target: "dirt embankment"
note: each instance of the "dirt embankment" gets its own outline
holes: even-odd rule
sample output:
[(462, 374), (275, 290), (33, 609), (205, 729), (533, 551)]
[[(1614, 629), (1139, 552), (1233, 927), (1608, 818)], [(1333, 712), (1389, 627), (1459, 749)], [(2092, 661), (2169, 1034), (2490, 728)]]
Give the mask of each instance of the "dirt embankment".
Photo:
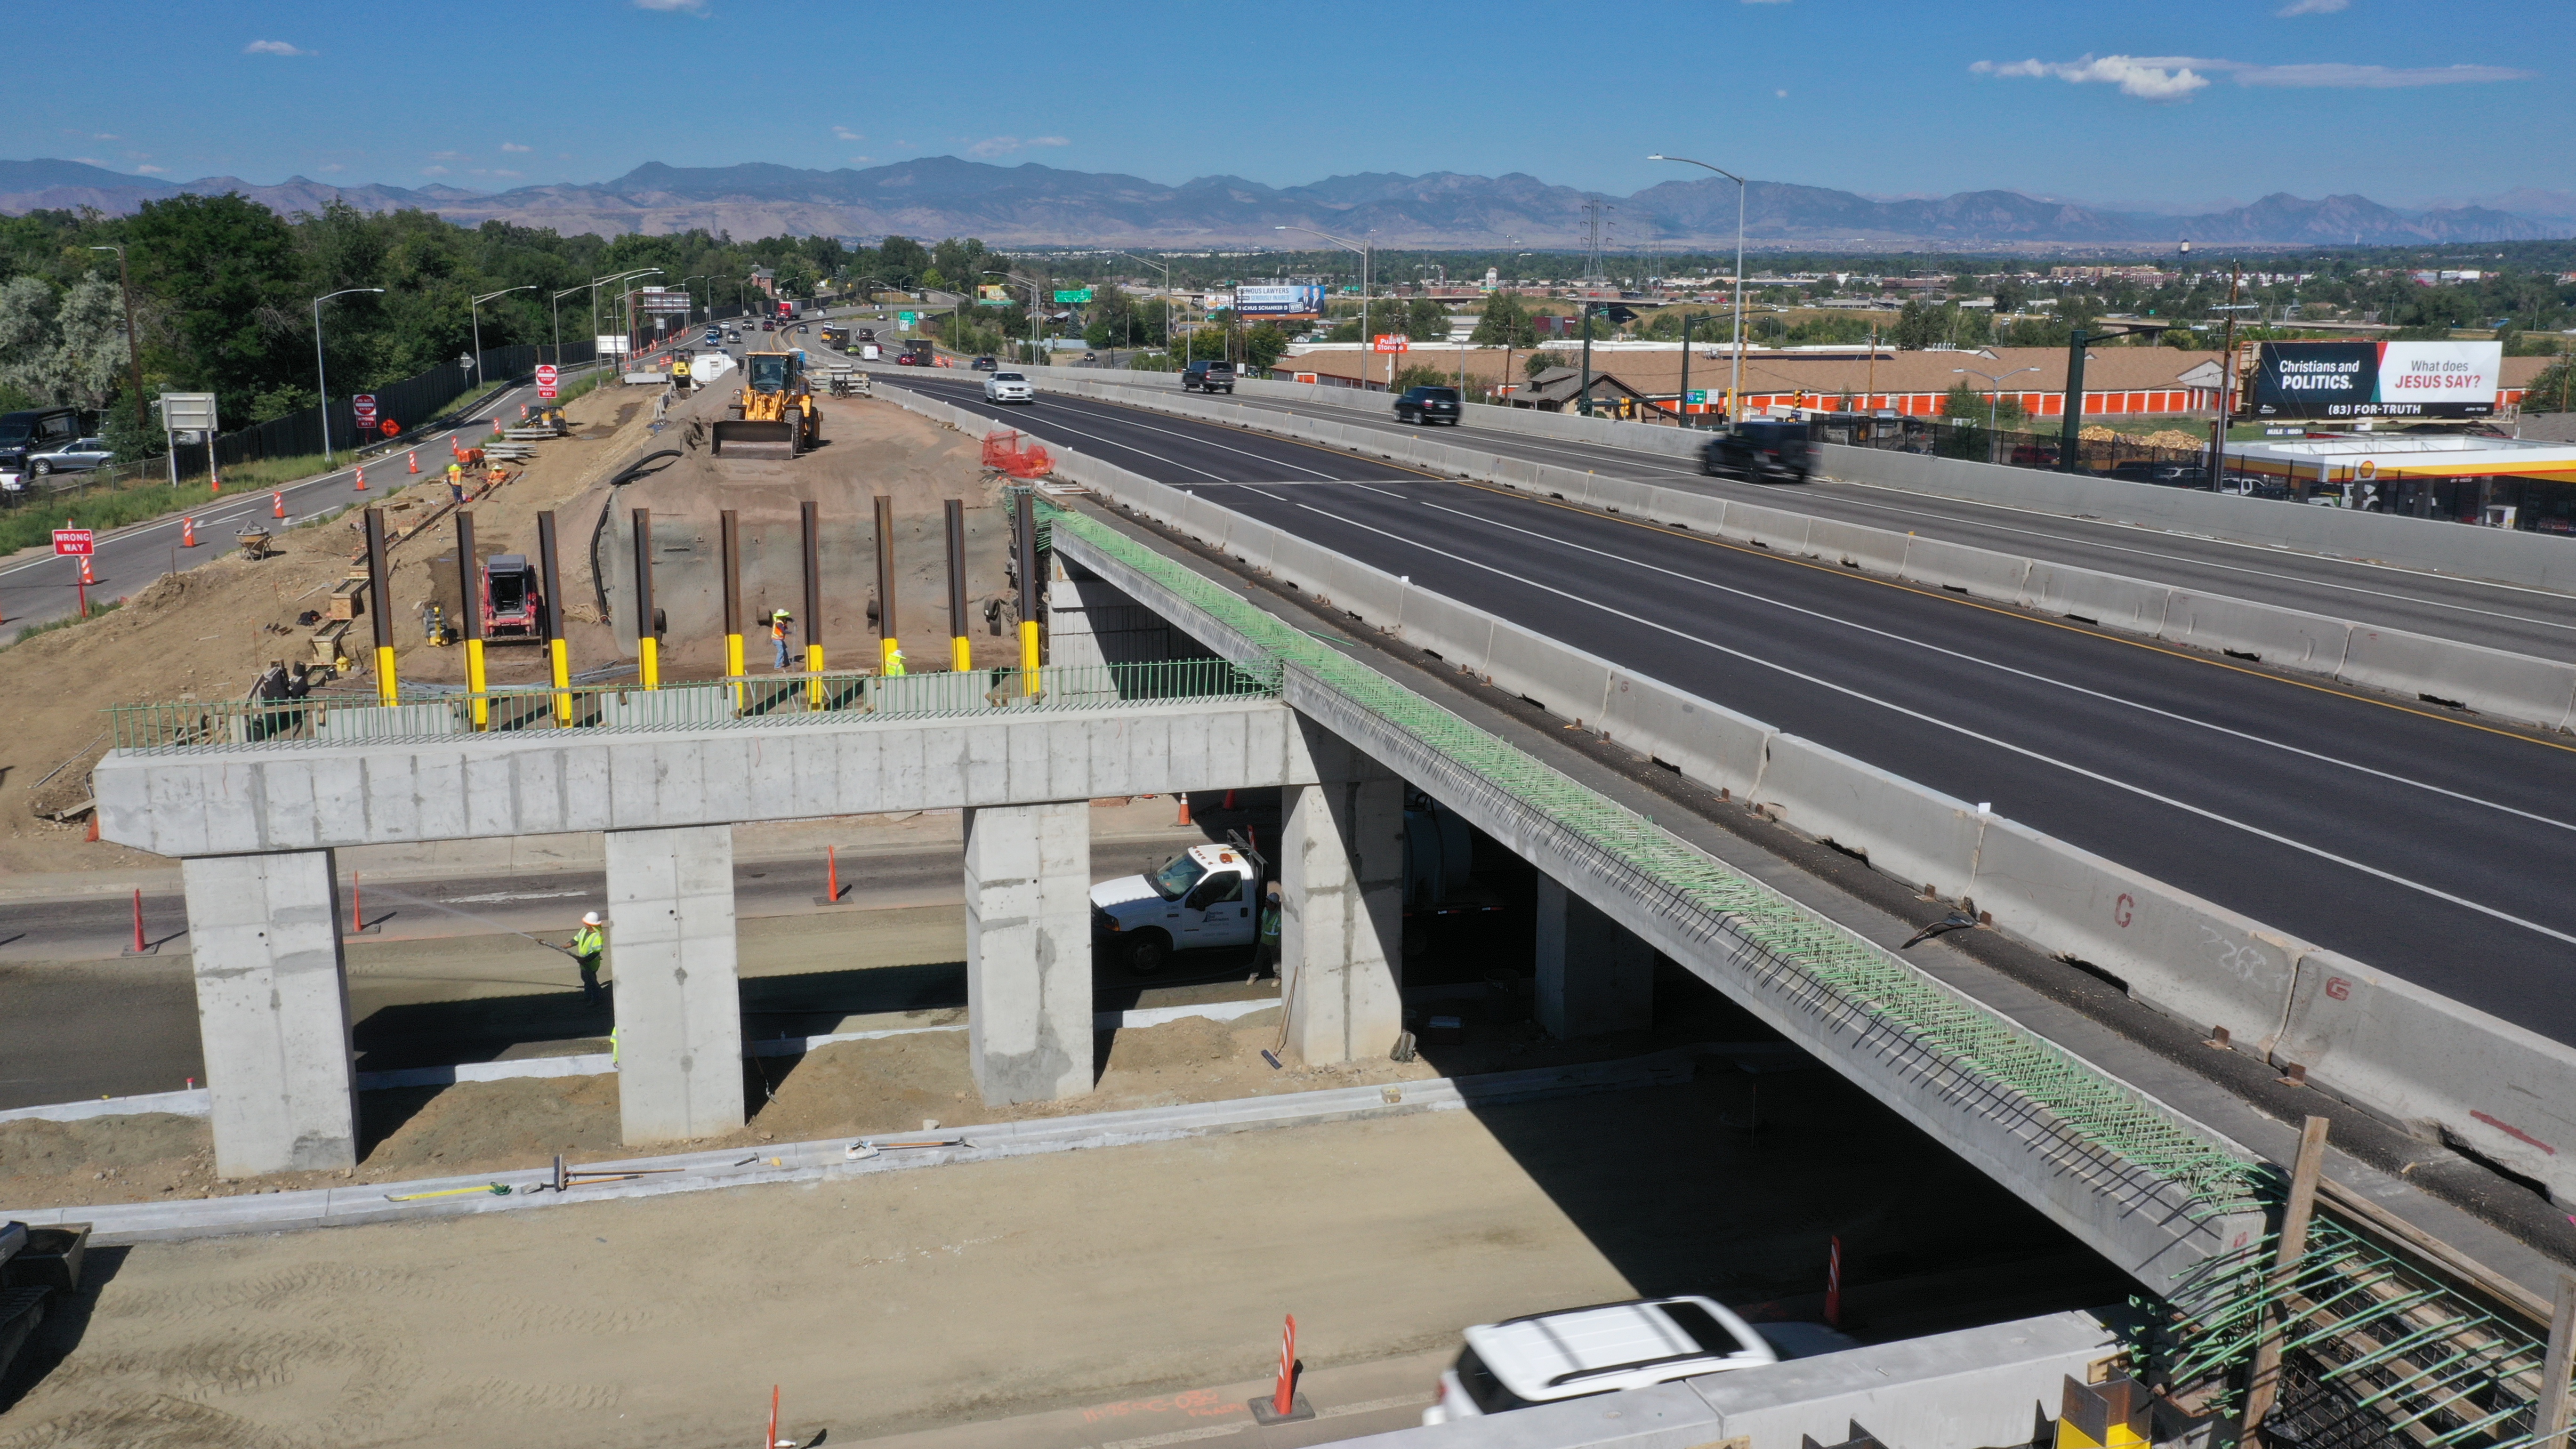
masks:
[[(88, 769), (108, 746), (106, 707), (121, 703), (239, 699), (269, 662), (311, 657), (299, 614), (321, 608), (363, 547), (353, 513), (278, 534), (270, 557), (253, 562), (211, 537), (200, 548), (230, 553), (138, 589), (116, 612), (0, 650), (0, 877), (23, 873), (126, 870), (168, 864), (143, 852), (86, 840), (86, 821), (58, 823), (45, 817), (88, 800)], [(534, 544), (534, 514), (555, 508), (571, 541), (585, 540), (605, 498), (604, 477), (645, 439), (652, 406), (634, 391), (610, 387), (582, 397), (567, 410), (577, 435), (543, 445), (532, 464), (473, 505), (482, 552)], [(452, 550), (452, 525), (443, 519), (394, 548), (393, 615), (399, 667), (409, 678), (462, 678), (461, 652), (427, 647), (413, 602), (424, 596), (429, 556)], [(398, 529), (447, 506), (447, 489), (431, 468), (446, 458), (438, 449), (414, 481), (396, 458), (370, 473), (374, 500)], [(576, 659), (593, 666), (614, 660), (604, 627), (573, 630)], [(568, 546), (564, 562), (577, 598), (591, 593), (586, 551)], [(516, 679), (514, 651), (496, 650), (496, 676)], [(352, 651), (363, 678), (369, 650)], [(363, 646), (370, 624), (355, 625)]]
[[(542, 1167), (559, 1152), (575, 1163), (632, 1156), (620, 1143), (617, 1077), (599, 1074), (361, 1093), (365, 1154), (355, 1173), (294, 1173), (232, 1183), (213, 1176), (210, 1132), (204, 1120), (161, 1114), (0, 1124), (0, 1205), (28, 1208), (214, 1196)], [(1260, 1054), (1277, 1036), (1275, 1007), (1230, 1022), (1196, 1018), (1117, 1032), (1093, 1095), (996, 1109), (983, 1105), (971, 1079), (964, 1033), (943, 1031), (828, 1045), (800, 1058), (751, 1059), (747, 1084), (752, 1119), (742, 1130), (685, 1147), (743, 1146), (920, 1129), (924, 1122), (996, 1122), (1429, 1078), (1442, 1070), (1424, 1060), (1272, 1068)]]

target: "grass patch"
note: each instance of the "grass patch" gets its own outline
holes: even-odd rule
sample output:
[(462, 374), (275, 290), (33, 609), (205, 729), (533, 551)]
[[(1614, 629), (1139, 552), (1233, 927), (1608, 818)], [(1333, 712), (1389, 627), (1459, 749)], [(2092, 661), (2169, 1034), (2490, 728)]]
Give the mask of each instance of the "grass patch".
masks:
[(45, 623), (26, 626), (18, 631), (13, 642), (22, 643), (35, 636), (65, 628), (115, 611), (123, 606), (123, 600), (91, 600), (86, 615), (71, 616)]
[(175, 489), (158, 481), (111, 489), (96, 489), (83, 496), (25, 503), (0, 516), (0, 555), (50, 543), (52, 531), (68, 525), (104, 531), (190, 509), (207, 507), (214, 497), (203, 483), (185, 484)]

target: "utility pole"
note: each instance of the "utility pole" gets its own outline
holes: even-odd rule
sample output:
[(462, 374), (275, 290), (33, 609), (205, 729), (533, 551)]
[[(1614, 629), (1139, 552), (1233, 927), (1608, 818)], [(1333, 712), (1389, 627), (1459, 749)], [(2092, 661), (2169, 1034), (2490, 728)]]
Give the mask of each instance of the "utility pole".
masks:
[(139, 347), (125, 247), (121, 244), (106, 246), (92, 245), (89, 250), (113, 250), (119, 257), (120, 281), (128, 341), (130, 378), (136, 422), (139, 432), (150, 432), (139, 367)]
[(2217, 416), (2212, 425), (2212, 437), (2208, 475), (2210, 488), (2215, 492), (2223, 483), (2224, 441), (2231, 414), (2234, 388), (2234, 362), (2233, 337), (2236, 320), (2235, 315), (2241, 277), (2241, 260), (2232, 265), (2221, 353), (2222, 383), (2218, 399)]

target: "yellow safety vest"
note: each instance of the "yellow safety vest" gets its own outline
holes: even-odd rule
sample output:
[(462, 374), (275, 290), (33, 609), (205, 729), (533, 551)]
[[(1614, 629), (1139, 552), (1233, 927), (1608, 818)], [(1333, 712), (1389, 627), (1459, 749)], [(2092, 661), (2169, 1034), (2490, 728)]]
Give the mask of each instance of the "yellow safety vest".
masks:
[(597, 928), (585, 927), (577, 935), (573, 944), (574, 953), (578, 956), (594, 956), (602, 953), (604, 943), (600, 932)]
[(883, 673), (887, 677), (898, 677), (905, 676), (907, 672), (903, 656), (899, 649), (888, 656)]

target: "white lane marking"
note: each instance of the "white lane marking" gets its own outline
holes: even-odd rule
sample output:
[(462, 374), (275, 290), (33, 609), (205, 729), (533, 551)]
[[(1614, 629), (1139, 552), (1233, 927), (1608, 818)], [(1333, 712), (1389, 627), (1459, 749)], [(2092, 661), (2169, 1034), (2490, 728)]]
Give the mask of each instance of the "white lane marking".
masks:
[(2576, 831), (2576, 824), (2531, 812), (2324, 754), (2152, 705), (2004, 664), (1972, 654), (1695, 576), (1690, 574), (1435, 503), (1425, 504), (1440, 511), (1732, 595), (2028, 680), (2306, 758), (2565, 830)]
[(568, 898), (592, 894), (591, 892), (577, 890), (552, 892), (504, 892), (448, 897), (443, 899), (448, 904), (481, 903)]
[[(1233, 453), (1275, 466), (1285, 466), (1313, 475), (1317, 481), (1334, 482), (1342, 481), (1321, 470), (1262, 456), (1248, 449), (1233, 446), (1174, 430), (1135, 421), (1126, 415), (1140, 410), (1121, 408), (1117, 420), (1125, 425)], [(1065, 397), (1060, 401), (1075, 405), (1075, 412), (1080, 413), (1079, 403), (1088, 400)], [(1315, 447), (1297, 440), (1281, 439), (1283, 443), (1300, 447)]]
[(1274, 500), (1283, 502), (1287, 501), (1284, 496), (1269, 492), (1265, 489), (1247, 484), (1234, 486), (1241, 486)]
[[(2286, 574), (2278, 570), (2226, 564), (2143, 548), (2132, 547), (1996, 523), (1969, 523), (1934, 512), (1853, 499), (1844, 501), (1853, 506), (1891, 514), (1983, 528), (2120, 553), (2260, 577), (2286, 579), (2291, 582), (2375, 598), (2399, 601), (2486, 617), (2576, 632), (2576, 623), (2520, 615), (2401, 592)], [(2232, 541), (2189, 535), (2213, 543), (2228, 543)], [(2420, 577), (2452, 578), (2447, 575), (2424, 575), (2419, 571), (2409, 571)], [(2481, 583), (2485, 581), (2463, 579), (2458, 582)], [(2516, 586), (2496, 584), (2489, 587), (2512, 588)], [(2546, 595), (2549, 591), (2521, 590)], [(1868, 487), (1877, 485), (1857, 484), (1848, 486)], [(2347, 562), (2342, 560), (2323, 559), (2327, 562)]]
[(1365, 490), (1402, 501), (1414, 501), (1405, 495), (1361, 483), (1353, 482), (1350, 486), (1361, 488)]
[[(1230, 484), (1234, 481), (1164, 456), (1100, 435), (1049, 420), (1048, 426), (1057, 431), (1077, 437), (1085, 438), (1195, 474), (1214, 483)], [(953, 400), (944, 399), (952, 406), (963, 406)], [(928, 389), (916, 385), (915, 390), (927, 393)], [(989, 421), (1001, 421), (1000, 416), (992, 416)]]
[(1477, 560), (1301, 503), (1294, 506), (1522, 584), (1871, 705), (2229, 827), (2574, 946), (2576, 937), (2429, 885), (2149, 789), (1792, 668), (1697, 636)]

